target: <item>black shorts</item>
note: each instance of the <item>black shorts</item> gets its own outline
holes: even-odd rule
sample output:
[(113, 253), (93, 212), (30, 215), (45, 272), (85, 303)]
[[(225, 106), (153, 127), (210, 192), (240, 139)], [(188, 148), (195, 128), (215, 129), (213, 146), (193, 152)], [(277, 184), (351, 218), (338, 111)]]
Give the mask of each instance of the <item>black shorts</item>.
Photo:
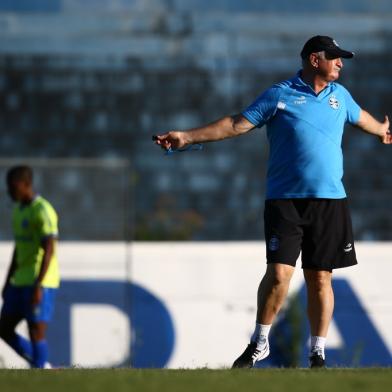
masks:
[(351, 220), (348, 207), (347, 198), (342, 199), (286, 199), (266, 200), (264, 216), (267, 257), (267, 263), (280, 263), (295, 266), (300, 253), (302, 251), (302, 268), (331, 271), (333, 269), (347, 267), (357, 264), (353, 237)]

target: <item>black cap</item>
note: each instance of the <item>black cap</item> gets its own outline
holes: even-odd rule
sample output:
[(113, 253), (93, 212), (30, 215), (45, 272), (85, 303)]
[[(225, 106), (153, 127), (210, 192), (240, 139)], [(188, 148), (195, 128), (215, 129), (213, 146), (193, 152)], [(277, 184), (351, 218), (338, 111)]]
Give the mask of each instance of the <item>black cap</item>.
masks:
[(322, 36), (318, 35), (309, 39), (305, 44), (301, 52), (302, 59), (307, 58), (311, 53), (315, 53), (319, 52), (324, 51), (332, 58), (351, 58), (354, 56), (354, 52), (344, 50), (340, 48), (336, 41), (332, 38), (327, 36)]

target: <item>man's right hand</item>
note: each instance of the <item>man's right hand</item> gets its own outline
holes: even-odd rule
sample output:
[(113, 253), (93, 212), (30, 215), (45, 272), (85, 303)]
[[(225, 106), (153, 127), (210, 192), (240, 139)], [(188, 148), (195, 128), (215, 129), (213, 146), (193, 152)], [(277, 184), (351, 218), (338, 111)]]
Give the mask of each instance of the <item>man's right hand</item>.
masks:
[(185, 132), (175, 131), (170, 131), (170, 132), (154, 137), (155, 143), (160, 146), (165, 150), (173, 149), (174, 150), (179, 149), (184, 147), (188, 144), (190, 144), (190, 143), (186, 141)]

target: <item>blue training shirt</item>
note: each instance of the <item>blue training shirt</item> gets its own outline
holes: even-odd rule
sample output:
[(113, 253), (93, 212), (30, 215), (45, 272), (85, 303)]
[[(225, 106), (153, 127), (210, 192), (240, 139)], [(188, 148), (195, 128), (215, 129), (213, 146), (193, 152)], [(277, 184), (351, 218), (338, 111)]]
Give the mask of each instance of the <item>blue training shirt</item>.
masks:
[(340, 84), (332, 82), (317, 95), (312, 88), (302, 80), (299, 71), (296, 77), (274, 85), (257, 98), (242, 114), (255, 126), (260, 127), (266, 124), (267, 128), (267, 135), (270, 145), (270, 152), (267, 175), (266, 199), (309, 198), (323, 198), (338, 199), (345, 198), (346, 194), (342, 183), (343, 171), (342, 138), (345, 122), (356, 124), (359, 120), (360, 108), (345, 88)]

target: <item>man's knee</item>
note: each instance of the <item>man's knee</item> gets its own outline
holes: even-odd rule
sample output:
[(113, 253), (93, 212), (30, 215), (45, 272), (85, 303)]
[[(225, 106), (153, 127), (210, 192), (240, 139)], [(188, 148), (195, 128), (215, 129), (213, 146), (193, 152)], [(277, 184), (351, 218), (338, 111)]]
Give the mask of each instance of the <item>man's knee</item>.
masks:
[(304, 271), (304, 275), (307, 286), (310, 289), (322, 290), (323, 289), (329, 289), (331, 286), (332, 276), (332, 272), (328, 271), (305, 270)]
[(28, 327), (29, 325), (29, 329), (30, 337), (33, 342), (37, 342), (45, 339), (47, 326), (46, 323), (42, 322), (29, 322)]
[(268, 264), (267, 271), (266, 275), (267, 275), (270, 282), (274, 285), (285, 285), (289, 284), (295, 268), (289, 265), (277, 263), (272, 263), (274, 264)]

